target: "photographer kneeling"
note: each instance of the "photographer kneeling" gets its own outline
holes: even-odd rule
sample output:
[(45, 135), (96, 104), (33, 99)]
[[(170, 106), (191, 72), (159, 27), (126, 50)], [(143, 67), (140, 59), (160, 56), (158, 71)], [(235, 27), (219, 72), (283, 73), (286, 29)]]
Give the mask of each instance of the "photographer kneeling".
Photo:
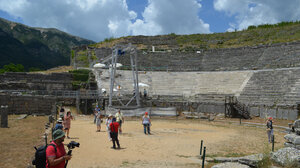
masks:
[(66, 163), (65, 161), (71, 159), (71, 156), (66, 154), (66, 153), (63, 142), (65, 138), (65, 132), (60, 129), (59, 129), (53, 132), (53, 140), (48, 146), (46, 150), (46, 167), (49, 168), (64, 168)]

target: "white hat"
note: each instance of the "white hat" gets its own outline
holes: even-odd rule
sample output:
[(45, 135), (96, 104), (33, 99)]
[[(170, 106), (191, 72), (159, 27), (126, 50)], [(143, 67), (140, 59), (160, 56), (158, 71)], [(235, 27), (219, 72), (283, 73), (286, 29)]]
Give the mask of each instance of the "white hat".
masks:
[(56, 121), (59, 122), (63, 122), (62, 118), (60, 118)]
[(108, 117), (112, 117), (112, 114), (109, 114)]

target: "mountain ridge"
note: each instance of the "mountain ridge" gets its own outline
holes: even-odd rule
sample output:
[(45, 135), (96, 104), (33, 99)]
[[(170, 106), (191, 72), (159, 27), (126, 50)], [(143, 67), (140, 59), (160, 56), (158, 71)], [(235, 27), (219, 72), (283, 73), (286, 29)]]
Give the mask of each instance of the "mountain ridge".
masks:
[(71, 49), (76, 46), (91, 44), (96, 42), (89, 40), (72, 35), (54, 28), (48, 28), (32, 27), (19, 23), (13, 22), (0, 18), (0, 61), (0, 66), (2, 66), (11, 63), (24, 65), (25, 69), (27, 70), (32, 67), (42, 69), (47, 69), (63, 65), (69, 65), (70, 61)]

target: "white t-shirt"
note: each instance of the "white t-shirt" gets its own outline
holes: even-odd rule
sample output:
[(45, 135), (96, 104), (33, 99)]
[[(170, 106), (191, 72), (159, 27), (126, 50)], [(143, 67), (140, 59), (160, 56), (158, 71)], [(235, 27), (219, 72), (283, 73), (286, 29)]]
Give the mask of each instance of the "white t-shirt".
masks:
[(150, 124), (150, 117), (149, 116), (145, 116), (144, 114), (142, 124)]
[(123, 114), (118, 112), (115, 114), (116, 120), (116, 122), (121, 122), (119, 121), (123, 119)]

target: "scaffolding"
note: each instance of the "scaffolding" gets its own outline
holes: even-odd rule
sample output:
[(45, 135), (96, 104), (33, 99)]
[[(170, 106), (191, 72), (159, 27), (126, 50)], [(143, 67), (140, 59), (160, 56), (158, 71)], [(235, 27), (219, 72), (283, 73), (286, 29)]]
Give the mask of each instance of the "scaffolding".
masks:
[[(112, 101), (113, 98), (116, 98), (121, 105), (121, 106), (117, 108), (128, 108), (128, 105), (135, 100), (136, 101), (136, 105), (131, 108), (136, 108), (140, 107), (140, 98), (138, 80), (137, 58), (137, 54), (136, 47), (132, 46), (131, 43), (127, 45), (118, 45), (113, 47), (112, 52), (111, 58), (110, 73), (110, 86), (109, 101), (109, 105), (107, 106), (111, 107), (113, 106)], [(114, 93), (114, 86), (121, 86), (116, 82), (115, 78), (117, 69), (117, 65), (118, 57), (124, 55), (128, 52), (129, 52), (130, 58), (132, 75), (133, 79), (134, 93), (133, 95), (127, 103), (123, 103), (123, 102), (120, 97), (119, 97), (115, 94)]]

